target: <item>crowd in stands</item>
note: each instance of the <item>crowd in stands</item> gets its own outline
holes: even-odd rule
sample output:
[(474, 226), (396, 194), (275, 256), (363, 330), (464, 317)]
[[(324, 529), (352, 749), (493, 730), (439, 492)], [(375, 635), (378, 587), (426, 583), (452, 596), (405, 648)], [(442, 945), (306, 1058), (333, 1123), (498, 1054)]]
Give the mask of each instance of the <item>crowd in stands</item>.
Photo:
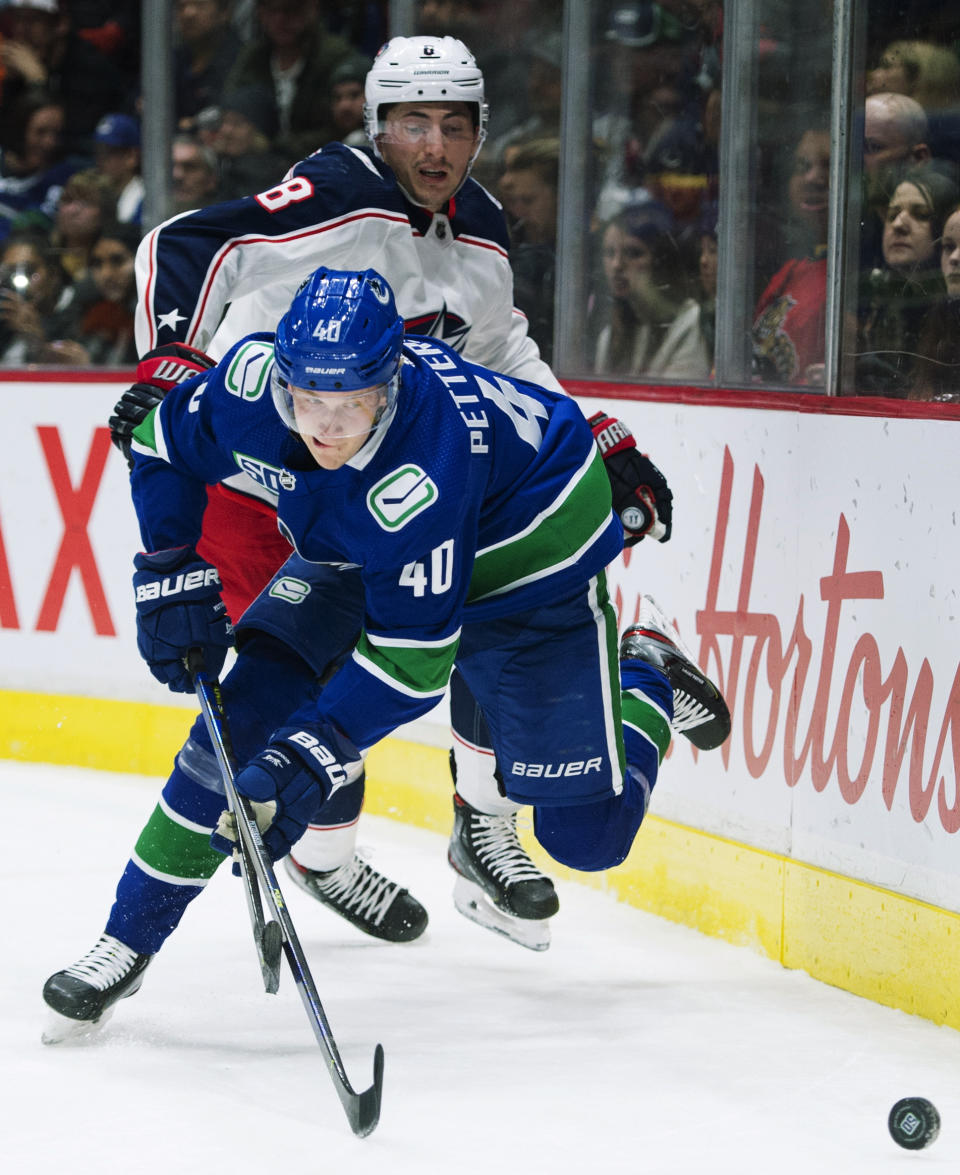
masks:
[[(0, 0), (0, 364), (127, 365), (135, 361), (133, 259), (142, 230), (140, 5), (97, 0)], [(585, 297), (586, 367), (604, 377), (709, 384), (714, 377), (723, 2), (718, 0), (613, 0), (592, 5), (591, 68), (594, 84), (587, 236), (591, 265)], [(960, 399), (960, 334), (960, 32), (930, 0), (911, 0), (909, 21), (874, 21), (863, 88), (859, 281), (845, 345), (843, 392), (920, 399)], [(363, 81), (377, 47), (389, 34), (387, 0), (174, 0), (172, 214), (275, 186), (294, 162), (334, 139), (363, 147)], [(757, 122), (758, 191), (753, 248), (753, 379), (769, 386), (823, 388), (830, 162), (829, 105), (829, 21), (805, 21), (788, 5), (770, 5), (785, 21), (786, 36), (764, 27)], [(473, 172), (501, 201), (510, 227), (516, 301), (547, 361), (553, 359), (558, 190), (561, 171), (562, 5), (541, 0), (504, 0), (417, 0), (415, 31), (464, 39), (483, 69), (491, 112), (489, 135)], [(804, 104), (784, 98), (784, 75), (811, 61)]]

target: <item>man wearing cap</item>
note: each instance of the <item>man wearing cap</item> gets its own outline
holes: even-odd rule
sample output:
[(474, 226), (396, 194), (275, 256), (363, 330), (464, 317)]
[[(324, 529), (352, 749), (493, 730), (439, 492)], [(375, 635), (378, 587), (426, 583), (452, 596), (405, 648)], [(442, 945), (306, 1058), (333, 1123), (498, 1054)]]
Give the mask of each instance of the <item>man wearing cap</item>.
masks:
[(117, 199), (116, 218), (120, 223), (140, 224), (145, 189), (141, 171), (140, 127), (137, 118), (121, 113), (103, 115), (94, 131), (95, 156), (97, 168), (110, 182)]

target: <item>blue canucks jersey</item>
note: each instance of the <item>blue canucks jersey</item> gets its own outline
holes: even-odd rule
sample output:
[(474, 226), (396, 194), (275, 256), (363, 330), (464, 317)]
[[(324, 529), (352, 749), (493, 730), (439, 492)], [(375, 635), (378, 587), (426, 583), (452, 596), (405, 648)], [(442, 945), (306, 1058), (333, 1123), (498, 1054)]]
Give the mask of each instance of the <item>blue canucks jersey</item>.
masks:
[(221, 481), (243, 470), (276, 501), (280, 523), (301, 556), (310, 562), (358, 566), (364, 584), (365, 618), (356, 651), (323, 691), (318, 716), (337, 724), (361, 750), (431, 708), (442, 694), (452, 669), (462, 625), (521, 612), (576, 591), (622, 550), (622, 529), (611, 508), (610, 487), (598, 448), (577, 404), (562, 394), (468, 363), (441, 341), (407, 336), (397, 404), (360, 451), (338, 470), (319, 469), (301, 440), (285, 428), (271, 399), (272, 335), (252, 335), (232, 348), (216, 368), (172, 390), (135, 433), (132, 487), (147, 550), (195, 543), (201, 527), (205, 483)]

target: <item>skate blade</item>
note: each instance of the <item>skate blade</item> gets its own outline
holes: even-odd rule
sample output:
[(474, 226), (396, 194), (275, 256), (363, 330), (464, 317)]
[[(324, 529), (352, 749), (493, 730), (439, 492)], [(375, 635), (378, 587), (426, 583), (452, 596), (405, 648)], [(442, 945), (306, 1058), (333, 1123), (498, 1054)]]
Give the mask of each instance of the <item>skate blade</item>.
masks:
[(104, 1011), (98, 1020), (94, 1021), (73, 1019), (48, 1008), (48, 1019), (41, 1035), (41, 1042), (46, 1045), (82, 1045), (99, 1036), (101, 1030), (113, 1015), (114, 1007), (111, 1006)]
[(454, 888), (454, 904), (459, 913), (475, 923), (493, 931), (530, 950), (544, 951), (549, 948), (551, 939), (548, 919), (523, 919), (506, 913), (494, 905), (481, 887), (463, 876), (458, 876)]

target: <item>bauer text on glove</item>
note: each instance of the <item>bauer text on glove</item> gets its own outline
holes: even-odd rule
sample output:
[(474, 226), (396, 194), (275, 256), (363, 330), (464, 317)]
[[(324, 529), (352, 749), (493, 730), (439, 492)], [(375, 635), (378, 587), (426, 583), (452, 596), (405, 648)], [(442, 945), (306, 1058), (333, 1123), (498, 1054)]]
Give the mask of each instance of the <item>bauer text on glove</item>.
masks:
[[(236, 791), (258, 804), (276, 803), (276, 814), (263, 834), (264, 845), (274, 860), (284, 857), (306, 830), (317, 809), (339, 789), (354, 786), (362, 777), (361, 755), (347, 738), (326, 723), (305, 723), (301, 725), (281, 728), (272, 737), (270, 743), (239, 772), (235, 781)], [(225, 851), (214, 839), (213, 846)]]
[(139, 650), (155, 677), (175, 692), (194, 692), (194, 686), (183, 659), (191, 648), (200, 648), (208, 672), (213, 676), (220, 674), (228, 649), (233, 645), (233, 629), (220, 594), (220, 578), (215, 568), (200, 558), (191, 547), (181, 547), (135, 555), (133, 581), (137, 614), (137, 641)]

